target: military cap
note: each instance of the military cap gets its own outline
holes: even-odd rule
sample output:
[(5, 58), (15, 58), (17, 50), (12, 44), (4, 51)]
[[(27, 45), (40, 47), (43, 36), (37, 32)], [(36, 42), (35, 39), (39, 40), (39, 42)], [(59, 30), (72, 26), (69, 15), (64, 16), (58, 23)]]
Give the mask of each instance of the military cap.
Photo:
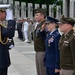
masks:
[(61, 16), (63, 17), (61, 17), (59, 22), (57, 23), (61, 24), (59, 23), (65, 24), (69, 24), (73, 26), (74, 26), (75, 22), (75, 20), (73, 18), (69, 17), (64, 17), (64, 15)]
[(0, 4), (0, 11), (7, 11), (5, 10), (11, 6), (8, 4)]
[(40, 8), (36, 9), (35, 8), (35, 13), (39, 13), (46, 14), (46, 9)]
[(48, 16), (45, 23), (56, 23), (60, 21), (56, 19), (49, 16)]
[(27, 18), (22, 18), (25, 20), (27, 20)]

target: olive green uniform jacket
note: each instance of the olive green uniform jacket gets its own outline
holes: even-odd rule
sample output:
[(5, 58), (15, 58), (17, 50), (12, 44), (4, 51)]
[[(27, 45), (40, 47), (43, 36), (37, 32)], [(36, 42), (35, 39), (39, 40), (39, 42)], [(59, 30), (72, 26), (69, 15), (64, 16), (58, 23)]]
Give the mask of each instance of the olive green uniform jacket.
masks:
[(64, 33), (62, 36), (59, 42), (60, 56), (60, 66), (62, 69), (69, 70), (73, 70), (73, 72), (74, 70), (73, 75), (75, 75), (75, 34), (74, 30), (71, 30), (70, 32), (66, 34), (66, 36), (64, 36)]
[(41, 52), (45, 51), (45, 40), (43, 39), (42, 38), (40, 34), (40, 31), (41, 27), (45, 22), (45, 20), (43, 21), (37, 25), (36, 29), (34, 31), (34, 50), (37, 52)]

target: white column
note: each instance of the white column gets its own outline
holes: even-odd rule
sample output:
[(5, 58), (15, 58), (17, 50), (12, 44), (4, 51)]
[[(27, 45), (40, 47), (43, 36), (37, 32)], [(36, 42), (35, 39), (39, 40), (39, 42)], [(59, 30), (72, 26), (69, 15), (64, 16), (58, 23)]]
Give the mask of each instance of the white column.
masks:
[[(14, 0), (9, 0), (9, 4), (12, 5), (13, 5), (13, 1)], [(13, 6), (13, 7), (14, 7), (15, 6)]]
[(15, 1), (15, 17), (18, 19), (20, 16), (19, 4), (19, 2), (17, 1)]
[(28, 18), (31, 18), (32, 20), (33, 16), (33, 7), (32, 3), (28, 3)]
[[(39, 4), (35, 4), (35, 9), (34, 10), (38, 8), (39, 8)], [(35, 14), (35, 13), (34, 12), (34, 14)], [(33, 19), (34, 19), (34, 18), (33, 17)]]
[(53, 5), (49, 5), (49, 16), (54, 17), (54, 14)]
[(46, 9), (46, 4), (42, 4), (42, 8), (45, 9)]
[(13, 4), (13, 0), (9, 0), (9, 4)]
[(75, 0), (70, 0), (70, 17), (75, 18)]
[(35, 4), (35, 9), (39, 8), (39, 4)]
[(51, 16), (51, 9), (52, 9), (51, 5), (49, 5), (49, 16)]
[(66, 16), (67, 16), (67, 0), (63, 0), (63, 15)]
[(26, 18), (26, 3), (25, 2), (21, 2), (21, 16), (22, 18)]
[(7, 3), (7, 0), (0, 0), (4, 3)]
[(56, 14), (56, 18), (59, 19), (60, 19), (61, 15), (61, 6), (57, 6)]
[(13, 18), (15, 15), (13, 13), (14, 13), (14, 9), (13, 0), (9, 0), (9, 5), (10, 3), (11, 7)]

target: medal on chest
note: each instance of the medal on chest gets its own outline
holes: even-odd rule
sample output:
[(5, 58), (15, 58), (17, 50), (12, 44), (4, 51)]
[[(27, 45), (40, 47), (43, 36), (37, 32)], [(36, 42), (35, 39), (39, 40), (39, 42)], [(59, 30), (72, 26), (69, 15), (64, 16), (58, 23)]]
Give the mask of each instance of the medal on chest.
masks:
[(54, 41), (53, 35), (48, 41), (48, 45), (50, 48), (50, 43)]
[(63, 45), (68, 46), (69, 42), (68, 41), (64, 41)]

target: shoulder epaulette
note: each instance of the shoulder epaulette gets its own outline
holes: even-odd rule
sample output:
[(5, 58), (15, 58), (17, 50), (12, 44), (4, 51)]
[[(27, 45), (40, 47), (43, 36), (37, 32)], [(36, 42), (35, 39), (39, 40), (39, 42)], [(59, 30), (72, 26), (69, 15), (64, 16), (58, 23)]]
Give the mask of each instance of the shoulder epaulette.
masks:
[(75, 39), (75, 29), (73, 35), (74, 37), (74, 41)]
[[(1, 31), (1, 26), (0, 26), (0, 43), (4, 45), (8, 43), (8, 38), (5, 38), (2, 40), (2, 31)], [(4, 27), (3, 25), (2, 27)], [(1, 24), (0, 24), (1, 25)]]
[(0, 26), (6, 28), (4, 25), (5, 24), (0, 23)]
[(74, 29), (73, 35), (75, 36), (75, 31)]

